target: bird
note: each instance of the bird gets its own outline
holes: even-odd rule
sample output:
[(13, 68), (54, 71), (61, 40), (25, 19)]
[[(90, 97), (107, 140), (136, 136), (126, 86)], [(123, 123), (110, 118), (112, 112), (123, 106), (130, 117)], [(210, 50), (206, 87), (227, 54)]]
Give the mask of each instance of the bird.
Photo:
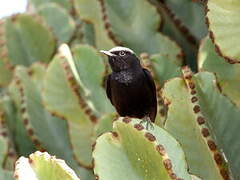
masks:
[(111, 103), (115, 108), (118, 114), (123, 117), (131, 117), (135, 118), (142, 119), (141, 124), (146, 122), (146, 128), (147, 130), (149, 125), (153, 128), (152, 122), (153, 124), (156, 118), (157, 108), (156, 87), (153, 78), (148, 70), (142, 67), (140, 61), (134, 52), (130, 48), (118, 46), (107, 51), (103, 50), (99, 51), (107, 56), (112, 72), (105, 77), (105, 87), (107, 96)]

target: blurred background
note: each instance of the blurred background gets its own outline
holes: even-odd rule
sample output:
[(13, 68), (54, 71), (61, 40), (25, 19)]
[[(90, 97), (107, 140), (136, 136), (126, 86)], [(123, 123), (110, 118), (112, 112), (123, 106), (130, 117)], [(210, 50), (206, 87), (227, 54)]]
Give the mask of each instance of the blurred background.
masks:
[(27, 4), (27, 0), (7, 0), (9, 1), (5, 1), (1, 3), (0, 10), (0, 18), (8, 16), (15, 13), (24, 12), (26, 8)]

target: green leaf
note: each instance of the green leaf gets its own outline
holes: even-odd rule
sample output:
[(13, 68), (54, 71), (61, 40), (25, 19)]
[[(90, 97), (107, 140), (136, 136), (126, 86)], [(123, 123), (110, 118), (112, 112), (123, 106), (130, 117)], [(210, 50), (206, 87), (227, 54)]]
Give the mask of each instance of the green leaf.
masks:
[(69, 11), (71, 10), (72, 6), (73, 5), (71, 0), (29, 0), (34, 6), (36, 9), (40, 8), (41, 6), (46, 4), (49, 3), (55, 3), (59, 5)]
[(115, 44), (109, 37), (107, 33), (109, 33), (105, 30), (104, 26), (104, 23), (102, 19), (101, 8), (98, 0), (75, 0), (75, 6), (78, 14), (83, 21), (89, 22), (93, 24), (94, 28), (95, 35), (95, 39), (96, 47), (99, 49), (109, 49), (115, 46)]
[(152, 55), (150, 58), (151, 62), (151, 66), (154, 73), (155, 77), (160, 83), (161, 86), (168, 80), (174, 77), (180, 76), (181, 74), (182, 59), (178, 58), (172, 58), (171, 56), (167, 55), (159, 54), (155, 54), (157, 55)]
[(8, 88), (9, 92), (9, 96), (10, 97), (6, 96), (3, 98), (1, 103), (2, 103), (5, 114), (6, 123), (8, 127), (10, 133), (15, 144), (16, 148), (16, 152), (20, 155), (27, 155), (35, 151), (36, 150), (34, 145), (31, 140), (24, 125), (24, 122), (21, 116), (20, 109), (20, 105), (21, 95), (16, 83), (16, 79), (14, 79), (11, 83)]
[(28, 179), (35, 180), (48, 180), (46, 179), (57, 180), (61, 179), (68, 180), (80, 180), (72, 169), (66, 164), (64, 160), (58, 159), (54, 156), (49, 155), (47, 152), (42, 153), (38, 151), (29, 156), (29, 158), (21, 157), (19, 159), (16, 163), (16, 167), (14, 176), (19, 180), (30, 180)]
[[(163, 92), (163, 96), (169, 105), (168, 106), (168, 112), (167, 119), (165, 124), (165, 128), (180, 142), (186, 154), (186, 159), (189, 166), (190, 172), (195, 174), (204, 179), (208, 179), (215, 180), (224, 179), (220, 173), (220, 171), (225, 173), (228, 177), (229, 175), (225, 167), (226, 163), (220, 151), (220, 147), (216, 148), (216, 141), (214, 133), (210, 127), (214, 127), (216, 126), (211, 126), (205, 121), (210, 121), (213, 119), (206, 112), (206, 108), (207, 104), (202, 104), (204, 96), (205, 95), (196, 90), (197, 86), (201, 85), (198, 80), (199, 76), (194, 76), (190, 73), (184, 70), (184, 79), (178, 78), (173, 79), (167, 82), (164, 87)], [(212, 76), (206, 76), (202, 83), (213, 82), (209, 79), (214, 76), (210, 74)], [(214, 101), (209, 99), (205, 99), (204, 103)], [(214, 109), (211, 113), (217, 112)], [(219, 157), (220, 161), (216, 158), (214, 157)]]
[(21, 67), (17, 67), (16, 71), (16, 75), (19, 80), (19, 87), (21, 94), (21, 102), (20, 106), (21, 110), (21, 115), (25, 124), (25, 126), (31, 139), (37, 148), (42, 148), (46, 149), (53, 154), (64, 159), (71, 164), (73, 160), (73, 156), (69, 139), (68, 133), (67, 122), (63, 120), (53, 116), (45, 109), (42, 103), (41, 94), (40, 96), (40, 91), (31, 79), (25, 68)]
[(38, 9), (38, 12), (44, 19), (53, 32), (57, 39), (58, 45), (59, 45), (63, 43), (68, 43), (72, 37), (75, 31), (75, 23), (73, 19), (68, 13), (65, 9), (58, 5), (54, 3), (46, 3)]
[(198, 67), (200, 71), (207, 71), (214, 72), (216, 75), (219, 86), (220, 85), (222, 93), (226, 95), (233, 102), (239, 107), (240, 107), (240, 83), (238, 83), (240, 80), (240, 65), (238, 64), (230, 64), (226, 62), (223, 58), (219, 56), (216, 52), (213, 44), (209, 38), (207, 38), (203, 40), (199, 50), (198, 59)]
[[(2, 169), (2, 167), (4, 160), (7, 155), (8, 147), (8, 143), (6, 138), (4, 138), (1, 134), (0, 136), (0, 179), (5, 180), (11, 180), (15, 179), (13, 177), (13, 172)], [(0, 130), (1, 132), (1, 128)]]
[[(179, 2), (181, 1), (181, 6), (179, 6), (178, 10), (174, 11), (170, 8), (169, 7), (173, 0), (168, 1), (164, 1), (150, 0), (151, 3), (155, 5), (161, 15), (163, 22), (161, 26), (161, 30), (162, 32), (170, 37), (178, 43), (183, 50), (184, 56), (186, 62), (193, 70), (197, 69), (195, 61), (198, 48), (198, 41), (197, 39), (183, 23), (186, 21), (182, 21), (181, 17), (176, 15), (180, 13), (184, 13), (182, 14), (189, 13), (188, 9), (190, 5), (190, 13), (192, 12), (191, 9), (196, 9), (191, 7), (192, 5), (196, 7), (196, 4), (189, 0), (181, 0)], [(195, 14), (202, 14), (198, 11), (202, 8), (200, 8), (196, 11), (197, 13)], [(191, 17), (192, 18), (195, 19), (191, 16), (189, 16), (189, 20), (187, 21), (192, 21)], [(202, 22), (201, 15), (199, 16), (201, 20), (200, 22)], [(196, 22), (191, 22), (191, 25), (195, 23)], [(203, 29), (199, 28), (200, 32)], [(173, 1), (175, 2), (174, 3), (178, 4), (178, 2)], [(192, 32), (195, 33), (199, 31), (197, 31)], [(201, 23), (197, 24), (200, 25)], [(184, 10), (181, 9), (184, 8)], [(198, 22), (200, 21), (195, 21)]]
[[(44, 82), (44, 88), (43, 97), (44, 103), (47, 109), (58, 116), (62, 117), (67, 120), (70, 140), (72, 145), (74, 154), (76, 159), (82, 166), (87, 167), (91, 167), (92, 163), (92, 159), (91, 152), (92, 146), (94, 139), (94, 125), (91, 121), (90, 116), (86, 113), (87, 107), (83, 108), (82, 104), (84, 103), (76, 89), (76, 87), (74, 92), (72, 81), (73, 83), (74, 78), (71, 74), (70, 69), (66, 70), (67, 66), (64, 66), (64, 62), (68, 66), (67, 61), (56, 56), (50, 64), (48, 68)], [(58, 80), (61, 79), (61, 81)]]
[(0, 179), (7, 180), (14, 180), (13, 176), (13, 172), (5, 170), (0, 169)]
[(210, 32), (210, 36), (214, 42), (220, 55), (224, 57), (229, 63), (233, 63), (240, 62), (240, 48), (239, 44), (240, 40), (239, 33), (240, 35), (240, 1), (238, 0), (224, 1), (226, 0), (210, 0), (207, 4), (208, 11), (207, 14), (207, 18)]
[(105, 133), (97, 139), (93, 154), (95, 164), (94, 171), (99, 178), (99, 179), (110, 180), (126, 179), (137, 180), (143, 179), (147, 180), (172, 179), (173, 177), (177, 178), (181, 178), (186, 180), (191, 179), (187, 171), (187, 166), (185, 160), (184, 154), (179, 143), (168, 133), (160, 127), (154, 125), (154, 130), (147, 131), (140, 123), (138, 119), (121, 118), (113, 123), (113, 133)]
[[(1, 169), (1, 165), (5, 170), (13, 170), (15, 161), (16, 161), (17, 156), (14, 145), (13, 139), (11, 135), (8, 127), (6, 121), (6, 114), (4, 111), (4, 107), (2, 107), (2, 103), (0, 100), (0, 136), (4, 138), (7, 145), (7, 149), (6, 150), (2, 156), (3, 159), (0, 158), (0, 167)], [(1, 143), (0, 145), (0, 152), (4, 150), (1, 150)]]
[(81, 30), (83, 34), (82, 41), (83, 44), (88, 44), (92, 46), (95, 46), (96, 42), (95, 41), (95, 33), (93, 24), (86, 22), (82, 22), (81, 26)]
[(40, 23), (37, 19), (30, 15), (23, 14), (17, 15), (11, 18), (8, 18), (5, 24), (5, 32), (8, 55), (10, 63), (15, 65), (19, 64), (23, 65), (28, 66), (37, 61), (49, 62), (50, 61), (55, 49), (55, 41), (52, 35), (48, 29)]
[(201, 97), (199, 100), (199, 102), (210, 126), (211, 131), (213, 132), (216, 137), (216, 141), (218, 146), (222, 149), (226, 158), (228, 162), (228, 166), (229, 166), (233, 175), (234, 179), (240, 179), (239, 166), (240, 158), (236, 154), (240, 153), (240, 147), (238, 139), (239, 139), (239, 129), (240, 123), (239, 119), (240, 115), (240, 109), (233, 105), (229, 99), (225, 96), (220, 93), (218, 87), (215, 83), (216, 79), (213, 74), (205, 72), (206, 73), (200, 73), (196, 75), (197, 91)]
[(168, 0), (164, 2), (172, 11), (176, 16), (176, 17), (180, 19), (182, 24), (186, 26), (189, 30), (191, 34), (192, 34), (199, 40), (203, 38), (207, 33), (207, 28), (204, 19), (204, 14), (205, 16), (204, 10), (204, 6), (203, 6), (199, 3), (195, 2), (191, 0)]
[(158, 32), (159, 27), (161, 22), (161, 19), (155, 7), (145, 0), (121, 0), (123, 1), (115, 0), (106, 0), (102, 2), (102, 11), (106, 18), (104, 18), (105, 22), (105, 27), (108, 22), (110, 24), (108, 30), (113, 32), (114, 36), (113, 38), (132, 49), (138, 54), (142, 52), (146, 52), (150, 54), (157, 53), (163, 53), (168, 54), (174, 57), (181, 55), (181, 50), (177, 44), (169, 39), (169, 38)]
[(12, 71), (9, 69), (4, 61), (0, 59), (0, 87), (4, 87), (8, 85), (10, 82), (12, 78)]
[(47, 68), (47, 64), (44, 64), (40, 62), (37, 62), (33, 64), (29, 67), (28, 71), (29, 75), (30, 73), (31, 79), (34, 83), (37, 88), (38, 88), (41, 92), (42, 88), (43, 83), (42, 83), (46, 73)]
[(86, 45), (80, 45), (76, 46), (72, 49), (73, 59), (68, 47), (65, 45), (60, 48), (61, 53), (66, 57), (70, 65), (74, 75), (76, 79), (79, 83), (83, 91), (84, 97), (88, 104), (94, 111), (100, 115), (105, 113), (109, 113), (113, 112), (113, 108), (111, 104), (106, 95), (106, 93), (103, 87), (103, 83), (105, 72), (105, 68), (103, 60), (97, 51), (93, 47)]
[[(1, 135), (0, 136), (0, 155), (1, 153), (0, 160), (0, 166), (1, 164), (0, 168), (3, 168), (1, 167), (4, 161), (6, 154), (7, 156), (8, 147), (8, 143), (6, 138)], [(2, 133), (2, 129), (0, 129), (1, 134)]]
[(95, 127), (96, 137), (100, 136), (103, 133), (112, 131), (112, 125), (114, 120), (116, 120), (117, 114), (115, 113), (109, 113), (111, 114), (107, 114), (103, 116), (102, 117), (96, 125)]

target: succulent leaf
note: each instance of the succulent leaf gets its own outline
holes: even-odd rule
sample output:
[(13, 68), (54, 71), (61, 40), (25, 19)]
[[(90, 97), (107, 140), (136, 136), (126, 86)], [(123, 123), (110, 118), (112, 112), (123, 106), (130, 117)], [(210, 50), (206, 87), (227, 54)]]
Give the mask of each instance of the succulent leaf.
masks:
[(71, 81), (74, 84), (74, 78), (72, 74), (70, 68), (67, 73), (66, 68), (69, 68), (68, 65), (67, 61), (63, 58), (56, 56), (50, 64), (47, 71), (46, 77), (44, 81), (44, 91), (43, 95), (44, 103), (47, 109), (54, 114), (58, 116), (62, 117), (67, 120), (68, 125), (68, 129), (71, 143), (75, 157), (79, 163), (83, 166), (87, 167), (91, 167), (92, 161), (91, 152), (93, 141), (94, 130), (93, 128), (94, 124), (92, 123), (89, 115), (85, 112), (87, 107), (86, 106), (78, 91), (77, 84), (75, 86), (75, 91), (72, 87)]
[(54, 52), (55, 48), (55, 41), (52, 34), (50, 32), (45, 26), (40, 23), (37, 19), (30, 15), (21, 14), (8, 19), (5, 24), (5, 32), (7, 49), (8, 53), (8, 57), (11, 64), (15, 65), (19, 64), (23, 65), (28, 66), (37, 61), (49, 62)]
[(114, 120), (116, 120), (117, 116), (117, 114), (115, 113), (110, 113), (108, 114), (107, 114), (101, 117), (95, 127), (96, 137), (97, 137), (106, 132), (108, 132), (112, 131), (112, 125)]
[(103, 60), (97, 51), (92, 47), (87, 45), (83, 45), (75, 46), (72, 50), (73, 58), (68, 47), (65, 45), (60, 47), (61, 52), (67, 59), (69, 63), (74, 75), (76, 79), (79, 83), (81, 87), (84, 94), (84, 98), (85, 98), (88, 104), (93, 110), (99, 114), (104, 113), (109, 113), (113, 112), (113, 108), (109, 100), (107, 99), (105, 91), (102, 86), (104, 78), (105, 68)]
[(69, 11), (71, 10), (72, 6), (72, 1), (70, 0), (30, 0), (30, 1), (34, 6), (34, 7), (38, 9), (39, 8), (41, 8), (41, 6), (46, 4), (49, 3), (55, 3), (68, 10)]
[(177, 17), (173, 17), (180, 19), (181, 23), (181, 25), (179, 22), (179, 28), (182, 28), (183, 26), (187, 27), (188, 30), (189, 28), (190, 33), (194, 35), (197, 39), (198, 40), (202, 39), (207, 33), (207, 28), (204, 20), (204, 6), (199, 3), (192, 0), (166, 0), (165, 3), (172, 11), (175, 15)]
[(43, 82), (46, 72), (47, 68), (47, 64), (39, 62), (37, 62), (33, 64), (27, 69), (28, 73), (31, 77), (31, 79), (35, 85), (40, 91), (42, 90)]
[[(7, 180), (11, 180), (15, 179), (13, 177), (13, 172), (6, 170), (5, 171), (2, 167), (4, 160), (7, 155), (8, 147), (8, 143), (6, 139), (7, 138), (4, 138), (1, 134), (0, 136), (0, 179)], [(1, 127), (0, 130), (1, 132)]]
[(224, 58), (220, 57), (215, 50), (213, 44), (209, 38), (205, 38), (202, 42), (202, 43), (199, 50), (198, 59), (198, 65), (199, 71), (207, 71), (214, 72), (216, 75), (218, 84), (220, 85), (222, 93), (226, 95), (233, 102), (239, 107), (240, 107), (240, 84), (238, 83), (240, 80), (240, 65), (238, 64), (230, 64), (225, 61), (224, 62)]
[(83, 33), (82, 42), (82, 43), (92, 45), (90, 46), (95, 46), (96, 42), (95, 41), (95, 34), (94, 25), (90, 23), (86, 22), (83, 22), (81, 25), (82, 35)]
[(187, 166), (184, 158), (184, 154), (179, 143), (169, 134), (166, 131), (159, 127), (154, 125), (154, 130), (147, 131), (140, 123), (138, 119), (122, 118), (114, 122), (112, 133), (105, 133), (97, 139), (93, 154), (95, 165), (94, 170), (95, 174), (101, 179), (109, 180), (112, 179), (139, 179), (149, 179), (153, 180), (164, 179), (173, 179), (182, 178), (187, 180), (191, 178), (187, 171)]
[[(191, 173), (193, 173), (204, 179), (226, 179), (230, 176), (226, 166), (226, 162), (221, 153), (220, 148), (216, 146), (215, 132), (213, 131), (211, 127), (215, 127), (210, 123), (215, 119), (210, 115), (213, 113), (215, 117), (220, 118), (222, 114), (215, 114), (216, 110), (210, 112), (204, 107), (208, 107), (207, 103), (215, 102), (219, 102), (223, 96), (220, 93), (218, 96), (211, 94), (212, 99), (209, 97), (205, 99), (204, 94), (197, 88), (203, 84), (214, 85), (214, 75), (209, 73), (204, 74), (201, 73), (197, 75), (193, 76), (188, 70), (184, 70), (184, 79), (176, 78), (169, 81), (165, 84), (163, 91), (163, 96), (169, 102), (168, 109), (169, 109), (166, 122), (165, 127), (182, 145), (186, 153), (187, 160)], [(209, 91), (209, 89), (203, 93), (218, 93)], [(199, 79), (202, 75), (201, 81)]]
[(5, 114), (5, 118), (7, 126), (8, 126), (9, 132), (15, 145), (16, 151), (19, 155), (27, 155), (35, 151), (36, 150), (28, 134), (27, 135), (27, 130), (25, 129), (24, 122), (21, 116), (20, 109), (20, 98), (21, 98), (19, 89), (17, 87), (15, 79), (14, 81), (12, 81), (8, 88), (9, 92), (9, 97), (7, 96), (4, 97), (1, 102), (3, 110)]
[(167, 55), (159, 54), (155, 54), (157, 55), (153, 55), (150, 57), (152, 70), (154, 73), (155, 77), (162, 87), (167, 80), (168, 80), (174, 77), (177, 77), (181, 75), (182, 58), (172, 58), (171, 56)]
[(240, 48), (239, 43), (240, 39), (239, 35), (240, 31), (240, 1), (238, 0), (224, 1), (226, 0), (211, 0), (207, 2), (207, 21), (209, 28), (210, 32), (210, 36), (214, 43), (217, 49), (218, 53), (222, 56), (230, 63), (235, 63), (240, 62)]
[[(21, 102), (20, 106), (21, 110), (21, 115), (23, 119), (26, 128), (30, 137), (37, 148), (43, 148), (56, 155), (63, 158), (68, 161), (72, 161), (72, 152), (70, 146), (69, 138), (67, 132), (68, 132), (67, 127), (67, 122), (63, 120), (53, 116), (46, 111), (42, 103), (40, 92), (34, 83), (31, 79), (25, 68), (19, 66), (16, 70), (16, 75), (19, 80), (19, 87), (21, 94)], [(61, 149), (61, 151), (58, 150)]]
[(73, 19), (64, 8), (63, 8), (57, 4), (53, 3), (46, 3), (38, 9), (38, 13), (43, 17), (49, 27), (50, 27), (57, 39), (58, 45), (59, 45), (63, 43), (68, 43), (72, 37), (75, 31), (75, 23)]
[[(197, 40), (190, 31), (176, 15), (174, 14), (175, 12), (170, 9), (167, 4), (169, 2), (167, 1), (148, 0), (150, 2), (155, 5), (163, 20), (163, 25), (162, 23), (161, 30), (162, 32), (170, 37), (174, 40), (181, 46), (183, 50), (184, 56), (188, 65), (194, 70), (196, 70), (197, 69), (195, 61), (198, 48), (198, 42)], [(185, 4), (189, 4), (189, 2), (184, 2), (184, 5), (180, 6), (183, 7)]]
[(8, 143), (5, 137), (3, 137), (2, 133), (2, 129), (0, 129), (1, 130), (0, 133), (1, 131), (0, 140), (0, 155), (1, 153), (0, 160), (0, 166), (1, 164), (0, 168), (2, 168), (3, 163), (6, 155), (7, 155), (7, 151), (8, 147), (7, 149)]
[(114, 33), (111, 37), (118, 41), (125, 46), (127, 46), (134, 50), (138, 54), (144, 52), (151, 54), (156, 53), (165, 53), (170, 55), (174, 57), (178, 56), (182, 54), (180, 47), (176, 43), (172, 41), (167, 37), (157, 31), (161, 23), (161, 19), (155, 7), (145, 0), (117, 1), (119, 0), (100, 0), (102, 8), (103, 18), (105, 22), (105, 26), (109, 32)]
[[(223, 151), (234, 178), (239, 179), (240, 178), (239, 167), (240, 158), (235, 156), (236, 153), (240, 152), (239, 142), (236, 137), (239, 131), (238, 128), (240, 125), (239, 119), (240, 115), (240, 109), (235, 106), (227, 97), (221, 94), (219, 90), (217, 85), (215, 84), (216, 80), (212, 73), (200, 73), (196, 75), (197, 81), (198, 87), (197, 85), (197, 90), (202, 98), (198, 99), (202, 109), (205, 113), (205, 115), (210, 120), (208, 120), (211, 130), (215, 135), (217, 144)], [(219, 160), (220, 164), (221, 164), (221, 159)], [(221, 173), (225, 174), (223, 170)]]
[[(0, 164), (4, 169), (9, 170), (13, 170), (14, 168), (14, 164), (16, 160), (17, 156), (16, 152), (15, 151), (14, 146), (10, 132), (7, 126), (6, 120), (6, 116), (5, 113), (2, 108), (0, 103), (0, 136), (2, 136), (7, 142), (7, 151), (5, 152), (6, 154), (1, 157), (4, 157), (4, 160), (0, 159)], [(1, 148), (1, 144), (0, 147)], [(0, 151), (1, 153), (1, 150)]]
[(61, 179), (68, 180), (80, 180), (72, 169), (66, 164), (64, 160), (58, 159), (54, 156), (49, 155), (47, 152), (42, 153), (38, 151), (29, 156), (29, 158), (21, 157), (19, 159), (16, 163), (16, 167), (14, 175), (16, 179), (21, 180), (30, 180), (28, 179), (35, 180), (44, 180), (48, 179), (55, 180)]
[(12, 78), (12, 72), (3, 60), (0, 59), (0, 87), (4, 87), (8, 85), (10, 82)]
[(115, 46), (115, 44), (109, 37), (104, 27), (104, 23), (102, 19), (101, 9), (100, 4), (98, 1), (99, 0), (75, 0), (76, 9), (78, 14), (83, 21), (89, 22), (93, 24), (94, 28), (95, 35), (95, 39), (96, 47), (99, 49), (109, 49)]

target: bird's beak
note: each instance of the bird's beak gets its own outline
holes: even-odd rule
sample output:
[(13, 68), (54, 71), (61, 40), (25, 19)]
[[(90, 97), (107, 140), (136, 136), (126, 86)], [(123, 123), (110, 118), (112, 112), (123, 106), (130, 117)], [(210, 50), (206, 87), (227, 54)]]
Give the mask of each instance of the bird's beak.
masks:
[(116, 55), (108, 51), (102, 50), (100, 50), (100, 52), (108, 56), (113, 57), (111, 56), (116, 56)]

